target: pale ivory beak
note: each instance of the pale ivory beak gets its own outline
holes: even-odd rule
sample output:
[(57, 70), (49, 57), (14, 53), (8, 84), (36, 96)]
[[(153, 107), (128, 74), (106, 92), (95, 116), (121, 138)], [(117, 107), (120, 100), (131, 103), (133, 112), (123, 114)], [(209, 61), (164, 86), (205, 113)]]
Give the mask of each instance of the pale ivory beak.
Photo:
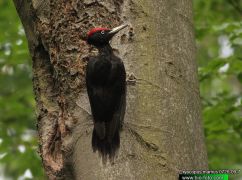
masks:
[(124, 25), (121, 25), (112, 29), (108, 34), (113, 35), (120, 31), (121, 30), (128, 26), (127, 24), (122, 24)]

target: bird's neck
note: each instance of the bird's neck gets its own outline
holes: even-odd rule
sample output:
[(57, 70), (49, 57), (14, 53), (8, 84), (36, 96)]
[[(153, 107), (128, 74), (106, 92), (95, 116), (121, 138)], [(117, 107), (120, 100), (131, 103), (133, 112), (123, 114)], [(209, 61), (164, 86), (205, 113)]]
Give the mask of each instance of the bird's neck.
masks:
[(99, 48), (98, 49), (100, 55), (106, 55), (104, 56), (111, 55), (113, 54), (113, 50), (111, 46), (109, 45), (111, 44), (108, 44)]

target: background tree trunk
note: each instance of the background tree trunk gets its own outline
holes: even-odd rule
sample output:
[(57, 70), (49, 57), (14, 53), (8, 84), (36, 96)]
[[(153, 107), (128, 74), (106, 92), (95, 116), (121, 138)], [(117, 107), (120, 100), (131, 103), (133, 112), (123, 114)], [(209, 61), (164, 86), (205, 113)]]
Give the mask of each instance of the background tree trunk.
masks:
[[(196, 49), (194, 39), (192, 16), (192, 0), (156, 0), (152, 1), (142, 0), (72, 0), (68, 1), (62, 0), (14, 0), (16, 7), (25, 29), (33, 62), (33, 83), (37, 104), (38, 126), (40, 149), (40, 153), (47, 176), (51, 179), (89, 179), (176, 179), (180, 170), (207, 169), (207, 160), (200, 114), (200, 103), (195, 56)], [(91, 148), (92, 122), (85, 86), (85, 66), (89, 55), (97, 53), (85, 43), (82, 38), (90, 28), (95, 26), (114, 27), (124, 22), (130, 24), (130, 28), (126, 28), (113, 40), (112, 44), (118, 54), (124, 61), (128, 76), (128, 87), (127, 104), (124, 128), (121, 134), (121, 145), (118, 155), (113, 164), (107, 163), (105, 166), (97, 153), (93, 153)]]

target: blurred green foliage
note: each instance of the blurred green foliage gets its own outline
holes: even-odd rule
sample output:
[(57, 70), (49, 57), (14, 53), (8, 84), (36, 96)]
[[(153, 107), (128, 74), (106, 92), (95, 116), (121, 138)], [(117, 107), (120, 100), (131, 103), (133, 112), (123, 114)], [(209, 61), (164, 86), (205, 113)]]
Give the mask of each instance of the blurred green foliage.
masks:
[[(241, 11), (242, 4), (242, 0), (194, 0), (194, 12), (196, 40), (198, 49), (198, 55), (200, 88), (203, 108), (203, 116), (210, 169), (226, 169), (237, 168), (242, 169), (242, 115), (241, 108), (242, 99), (241, 95), (242, 89), (242, 23), (241, 19), (242, 15)], [(23, 175), (28, 170), (30, 170), (34, 179), (44, 179), (40, 159), (36, 152), (37, 150), (37, 137), (35, 129), (35, 104), (32, 90), (31, 77), (31, 60), (28, 51), (26, 38), (12, 1), (4, 0), (0, 2), (0, 27), (1, 31), (0, 36), (0, 178), (16, 179)]]
[[(198, 49), (197, 58), (198, 56), (199, 70), (200, 89), (202, 100), (203, 114), (206, 142), (209, 160), (209, 169), (242, 169), (242, 83), (242, 11), (242, 0), (194, 0), (194, 7), (196, 40)], [(242, 178), (241, 173), (239, 176), (230, 176), (237, 179)]]
[(35, 104), (32, 87), (31, 78), (31, 61), (28, 50), (26, 38), (15, 8), (12, 1), (8, 0), (0, 1), (0, 78), (0, 179), (6, 179), (9, 177), (16, 179), (24, 174), (29, 169), (35, 179), (43, 179), (43, 172), (41, 166), (41, 161), (37, 153), (37, 138), (35, 123)]

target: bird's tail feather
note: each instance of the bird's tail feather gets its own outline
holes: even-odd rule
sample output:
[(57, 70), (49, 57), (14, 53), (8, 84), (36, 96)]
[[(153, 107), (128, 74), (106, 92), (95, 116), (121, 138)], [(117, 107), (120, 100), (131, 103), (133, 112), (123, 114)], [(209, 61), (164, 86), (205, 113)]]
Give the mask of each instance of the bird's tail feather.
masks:
[(120, 139), (119, 130), (116, 131), (112, 139), (110, 141), (110, 138), (106, 137), (102, 139), (100, 138), (95, 130), (94, 128), (92, 136), (92, 147), (94, 152), (98, 151), (102, 157), (103, 159), (107, 159), (108, 156), (111, 159), (113, 159), (117, 150), (119, 149), (120, 143)]

